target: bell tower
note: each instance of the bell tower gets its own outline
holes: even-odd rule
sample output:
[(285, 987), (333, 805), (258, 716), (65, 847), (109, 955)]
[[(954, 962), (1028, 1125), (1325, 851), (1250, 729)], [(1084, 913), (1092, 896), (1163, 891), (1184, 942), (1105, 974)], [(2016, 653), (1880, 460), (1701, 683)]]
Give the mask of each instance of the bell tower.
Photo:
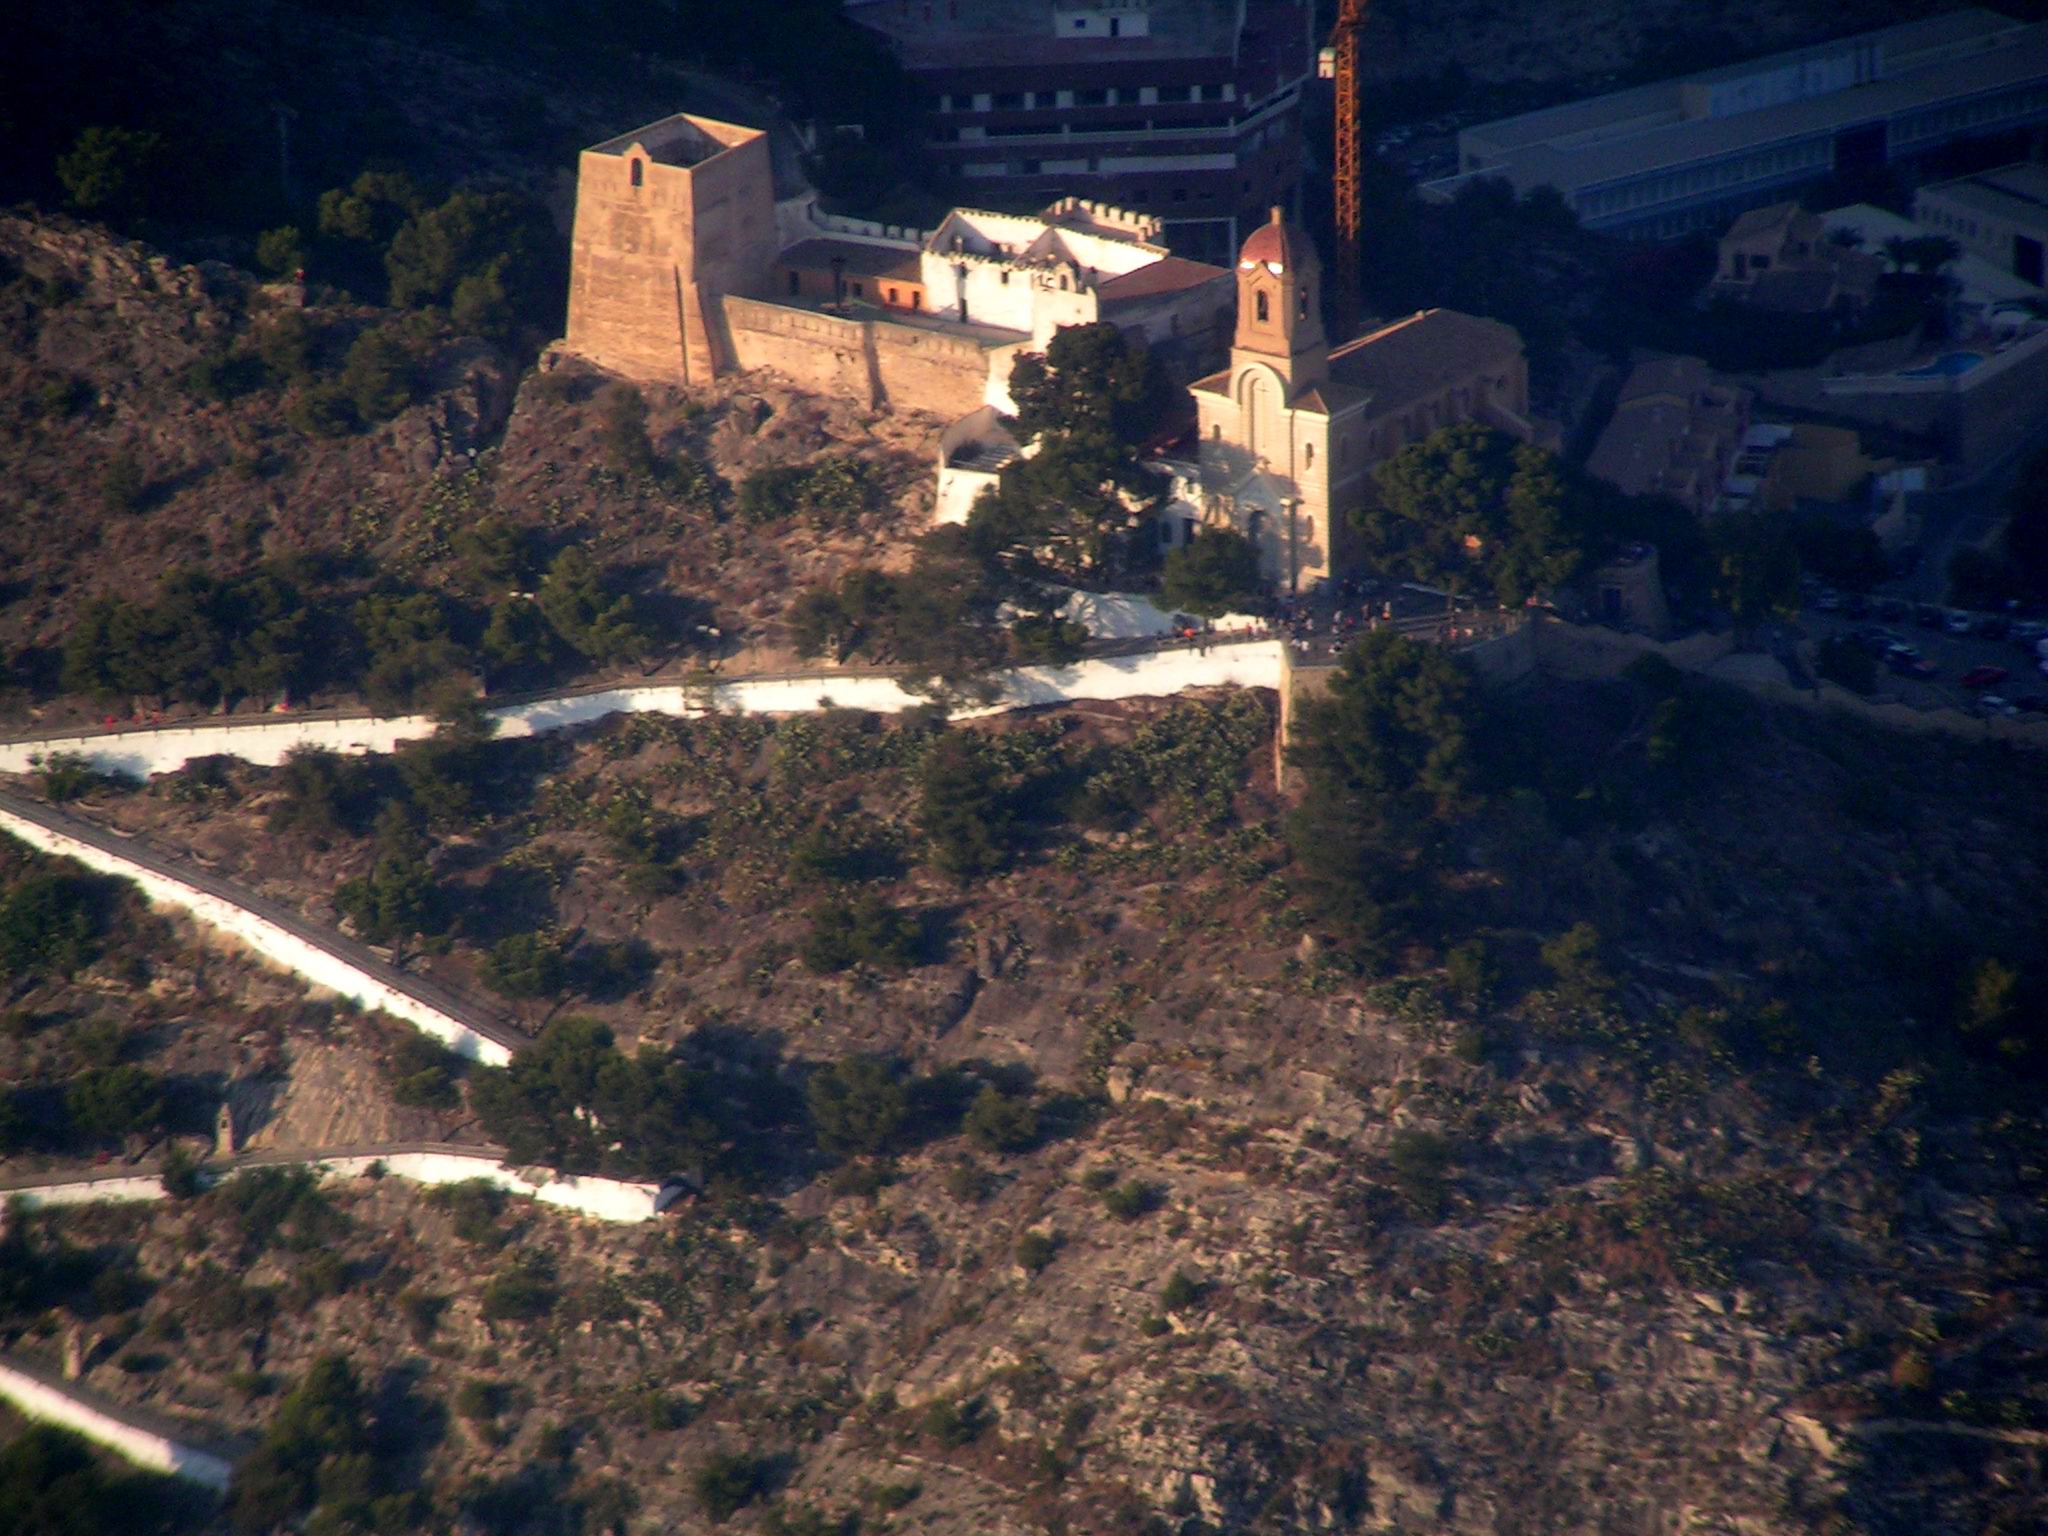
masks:
[(1256, 230), (1243, 245), (1237, 265), (1237, 321), (1232, 353), (1233, 372), (1254, 360), (1276, 370), (1285, 382), (1290, 395), (1328, 377), (1328, 346), (1320, 317), (1321, 267), (1309, 237), (1286, 221), (1282, 208), (1273, 207), (1270, 222)]

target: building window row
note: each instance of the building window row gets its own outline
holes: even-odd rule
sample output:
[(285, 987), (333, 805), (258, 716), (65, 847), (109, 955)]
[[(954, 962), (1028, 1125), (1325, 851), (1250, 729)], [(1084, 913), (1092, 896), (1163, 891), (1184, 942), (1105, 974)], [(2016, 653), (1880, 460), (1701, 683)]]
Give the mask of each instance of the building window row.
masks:
[(1923, 222), (1935, 227), (1949, 230), (1959, 235), (1975, 238), (1980, 236), (1980, 226), (1976, 219), (1955, 214), (1938, 207), (1929, 207), (1923, 214)]
[(1577, 205), (1583, 217), (1598, 217), (1779, 178), (1806, 171), (1825, 171), (1832, 163), (1832, 150), (1826, 140), (1779, 146), (1738, 158), (1692, 166), (1618, 186), (1581, 192)]
[(1901, 119), (1892, 126), (1895, 141), (1906, 142), (1949, 136), (1991, 124), (2002, 123), (2048, 111), (2048, 86), (1953, 104), (1917, 113)]
[(994, 110), (1040, 110), (1092, 106), (1173, 104), (1236, 101), (1237, 93), (1234, 83), (1209, 83), (1179, 85), (969, 93), (941, 93), (937, 98), (937, 110), (943, 113), (987, 112)]

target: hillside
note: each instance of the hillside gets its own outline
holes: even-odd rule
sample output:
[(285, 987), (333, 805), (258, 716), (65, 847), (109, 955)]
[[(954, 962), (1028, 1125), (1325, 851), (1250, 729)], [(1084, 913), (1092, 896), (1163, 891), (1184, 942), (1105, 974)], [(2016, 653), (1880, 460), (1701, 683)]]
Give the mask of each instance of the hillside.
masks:
[[(64, 685), (60, 648), (89, 603), (110, 596), (148, 604), (166, 571), (283, 571), (315, 608), (339, 621), (367, 593), (428, 594), (455, 642), (472, 649), (508, 588), (530, 588), (564, 547), (582, 548), (612, 589), (631, 594), (652, 660), (779, 646), (778, 614), (803, 586), (859, 559), (894, 559), (928, 516), (932, 423), (803, 395), (756, 377), (696, 395), (630, 391), (550, 358), (523, 372), (506, 346), (463, 334), (444, 318), (397, 314), (318, 287), (306, 295), (219, 264), (188, 266), (68, 220), (18, 212), (0, 219), (0, 444), (13, 471), (0, 497), (0, 655), (13, 660), (15, 689), (0, 696), (6, 717), (49, 722), (167, 708), (148, 693), (82, 698)], [(311, 405), (350, 387), (350, 350), (363, 335), (397, 332), (407, 357), (396, 411), (363, 427), (326, 427)], [(737, 492), (761, 469), (855, 460), (862, 472), (829, 511), (751, 523), (739, 515)], [(297, 705), (358, 697), (361, 675), (334, 668), (293, 693)], [(567, 681), (600, 664), (568, 649), (518, 682)], [(483, 523), (497, 535), (488, 549), (464, 541)], [(261, 709), (276, 701), (260, 691), (230, 701)]]
[[(133, 1256), (135, 1304), (82, 1317), (107, 1339), (98, 1388), (253, 1432), (318, 1353), (341, 1347), (418, 1435), (426, 1495), (484, 1531), (556, 1530), (622, 1479), (638, 1491), (633, 1529), (706, 1528), (704, 1471), (723, 1467), (742, 1496), (733, 1530), (858, 1514), (864, 1531), (1630, 1529), (1801, 1531), (2021, 1530), (2042, 1511), (2029, 1463), (2048, 1408), (2037, 1395), (2041, 1128), (2035, 1091), (1946, 1041), (1952, 983), (1971, 953), (2029, 940), (2044, 855), (2042, 765), (2010, 754), (1891, 737), (1690, 694), (1715, 743), (1661, 808), (1635, 797), (1657, 779), (1633, 732), (1657, 685), (1539, 686), (1497, 703), (1505, 718), (1582, 722), (1539, 755), (1465, 859), (1495, 975), (1410, 961), (1384, 980), (1345, 964), (1279, 841), (1264, 717), (1248, 697), (1059, 713), (967, 733), (841, 716), (783, 722), (620, 720), (561, 742), (495, 747), (484, 802), (437, 838), (430, 863), (452, 900), (451, 949), (422, 963), (474, 982), (477, 954), (505, 934), (537, 930), (627, 962), (519, 1013), (591, 1016), (730, 1085), (705, 1193), (644, 1233), (465, 1207), (386, 1184), (342, 1189), (265, 1235), (220, 1195), (159, 1210), (86, 1210), (38, 1221), (36, 1243)], [(216, 790), (92, 791), (84, 813), (176, 843), (316, 915), (377, 843), (366, 829), (264, 834), (285, 770), (200, 769)], [(966, 735), (1013, 800), (1006, 867), (964, 882), (935, 868), (926, 777), (939, 740)], [(817, 946), (818, 910), (861, 893), (918, 918), (912, 946), (846, 961)], [(242, 1265), (248, 1302), (195, 1311), (180, 1300), (204, 1263)], [(1570, 919), (1598, 919), (1604, 959), (1535, 954)], [(303, 1058), (237, 1070), (291, 1105)], [(548, 1300), (509, 1313), (501, 1278), (533, 1266)], [(894, 1061), (909, 1118), (847, 1063)], [(1601, 759), (1592, 799), (1564, 779)], [(959, 1117), (982, 1084), (999, 1107)]]

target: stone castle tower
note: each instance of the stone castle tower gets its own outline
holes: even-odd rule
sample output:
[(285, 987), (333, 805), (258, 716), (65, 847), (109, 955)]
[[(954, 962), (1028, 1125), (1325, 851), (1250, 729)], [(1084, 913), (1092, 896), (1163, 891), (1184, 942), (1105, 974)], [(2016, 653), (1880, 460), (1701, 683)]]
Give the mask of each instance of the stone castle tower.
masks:
[(701, 383), (737, 365), (719, 298), (759, 292), (779, 250), (768, 137), (761, 131), (683, 113), (581, 152), (572, 241), (572, 272), (565, 347), (603, 367), (643, 382)]

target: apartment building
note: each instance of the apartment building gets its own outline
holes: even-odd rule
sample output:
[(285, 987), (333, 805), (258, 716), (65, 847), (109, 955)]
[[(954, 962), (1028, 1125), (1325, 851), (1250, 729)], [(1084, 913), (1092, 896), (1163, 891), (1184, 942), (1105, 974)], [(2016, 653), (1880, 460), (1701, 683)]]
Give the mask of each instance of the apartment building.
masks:
[(1180, 256), (1227, 263), (1273, 203), (1290, 204), (1303, 168), (1302, 93), (1315, 68), (1311, 0), (849, 0), (847, 14), (887, 38), (925, 97), (931, 127), (929, 148), (962, 203), (1024, 211), (1070, 195), (1142, 212), (1161, 221), (1165, 243)]

